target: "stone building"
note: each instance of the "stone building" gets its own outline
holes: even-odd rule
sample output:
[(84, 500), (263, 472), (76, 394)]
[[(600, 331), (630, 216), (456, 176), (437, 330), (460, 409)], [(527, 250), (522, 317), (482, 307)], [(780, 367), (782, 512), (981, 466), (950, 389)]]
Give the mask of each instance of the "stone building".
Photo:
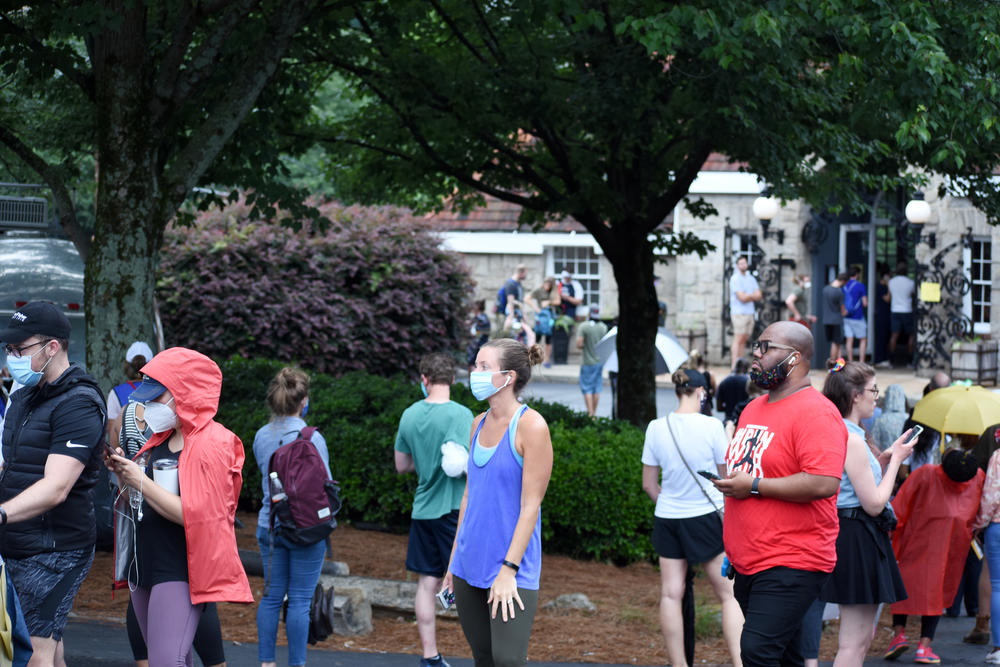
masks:
[[(728, 282), (737, 258), (745, 255), (766, 296), (758, 308), (758, 331), (771, 321), (789, 316), (783, 302), (792, 289), (795, 274), (811, 275), (810, 309), (817, 314), (821, 290), (839, 270), (858, 264), (862, 270), (862, 280), (869, 289), (869, 350), (879, 362), (885, 359), (886, 326), (876, 326), (882, 302), (878, 297), (879, 270), (905, 261), (908, 275), (919, 283), (915, 310), (918, 331), (915, 359), (897, 357), (896, 364), (915, 364), (921, 373), (949, 367), (952, 343), (969, 337), (1000, 338), (1000, 321), (992, 311), (992, 289), (997, 277), (991, 250), (1000, 237), (966, 198), (936, 197), (936, 183), (927, 189), (930, 218), (921, 225), (911, 224), (904, 214), (909, 197), (899, 192), (870, 198), (870, 210), (860, 214), (819, 212), (801, 201), (784, 202), (765, 228), (752, 211), (762, 188), (755, 175), (738, 171), (738, 167), (716, 156), (707, 163), (690, 190), (693, 198), (703, 197), (718, 213), (700, 221), (680, 206), (665, 222), (679, 231), (690, 231), (716, 246), (703, 260), (696, 255), (669, 257), (656, 269), (658, 298), (668, 305), (667, 327), (692, 346), (705, 349), (711, 363), (729, 365)], [(446, 212), (429, 217), (440, 232), (444, 246), (463, 255), (476, 281), (476, 296), (492, 304), (503, 281), (522, 263), (529, 267), (525, 287), (536, 288), (544, 276), (554, 276), (567, 267), (584, 286), (586, 303), (599, 305), (603, 318), (617, 317), (617, 290), (612, 269), (597, 243), (582, 226), (571, 219), (548, 224), (539, 233), (517, 227), (518, 206), (490, 199), (486, 206), (463, 216)], [(828, 345), (821, 327), (816, 327), (815, 366), (823, 365)]]

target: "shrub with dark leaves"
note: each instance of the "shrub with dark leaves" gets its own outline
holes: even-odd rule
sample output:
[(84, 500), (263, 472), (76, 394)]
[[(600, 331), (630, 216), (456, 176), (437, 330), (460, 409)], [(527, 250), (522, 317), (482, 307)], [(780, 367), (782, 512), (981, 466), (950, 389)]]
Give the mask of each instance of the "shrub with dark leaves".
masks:
[(241, 203), (199, 216), (193, 228), (174, 228), (168, 231), (161, 254), (157, 291), (167, 343), (192, 347), (214, 357), (238, 356), (293, 361), (304, 367), (336, 375), (356, 369), (384, 375), (412, 371), (421, 355), (435, 351), (457, 351), (463, 349), (471, 290), (468, 273), (458, 256), (442, 250), (433, 232), (400, 209), (349, 207), (329, 203), (319, 209), (332, 223), (325, 232), (306, 222), (300, 229), (246, 218), (249, 207)]

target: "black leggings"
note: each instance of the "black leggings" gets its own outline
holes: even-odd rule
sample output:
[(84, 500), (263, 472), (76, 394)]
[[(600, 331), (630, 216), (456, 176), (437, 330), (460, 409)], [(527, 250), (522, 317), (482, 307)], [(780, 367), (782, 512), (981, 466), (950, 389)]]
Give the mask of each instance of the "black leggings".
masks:
[[(193, 646), (204, 666), (211, 667), (224, 663), (225, 658), (217, 607), (215, 603), (208, 603), (201, 615), (198, 627), (193, 642)], [(148, 659), (148, 652), (130, 599), (127, 610), (126, 621), (128, 636), (135, 661)]]
[[(926, 637), (931, 640), (933, 640), (940, 617), (940, 615), (934, 616), (921, 616), (921, 638)], [(904, 614), (893, 614), (892, 619), (892, 623), (894, 627), (899, 626), (905, 628), (908, 616)]]
[(453, 587), (461, 626), (472, 651), (476, 667), (519, 667), (526, 664), (528, 643), (538, 602), (538, 591), (518, 588), (517, 592), (525, 607), (523, 611), (515, 604), (515, 617), (504, 623), (499, 608), (495, 620), (490, 617), (491, 606), (486, 605), (490, 590), (471, 586), (461, 578), (453, 576)]

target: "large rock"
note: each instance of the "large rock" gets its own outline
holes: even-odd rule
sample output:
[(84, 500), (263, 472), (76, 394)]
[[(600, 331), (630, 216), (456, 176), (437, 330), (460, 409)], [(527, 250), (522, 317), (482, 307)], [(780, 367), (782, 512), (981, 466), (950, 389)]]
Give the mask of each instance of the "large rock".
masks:
[(367, 635), (373, 631), (371, 606), (363, 589), (348, 587), (334, 587), (334, 607), (333, 632), (339, 635), (346, 636)]
[[(259, 551), (244, 549), (239, 549), (239, 555), (245, 571), (250, 576), (264, 576), (262, 560), (261, 555)], [(339, 561), (325, 560), (322, 569), (322, 574), (335, 575), (349, 575), (349, 568), (347, 564)]]
[(543, 609), (577, 610), (592, 613), (597, 611), (596, 607), (585, 594), (578, 593), (559, 595), (556, 599), (544, 604)]
[[(363, 590), (367, 600), (371, 606), (383, 608), (401, 612), (413, 612), (417, 583), (357, 576), (333, 576), (324, 574), (320, 578), (320, 585), (326, 588), (332, 585), (337, 593), (344, 588), (355, 588)], [(438, 607), (437, 614), (443, 616), (457, 617), (457, 611), (454, 606), (445, 612)]]

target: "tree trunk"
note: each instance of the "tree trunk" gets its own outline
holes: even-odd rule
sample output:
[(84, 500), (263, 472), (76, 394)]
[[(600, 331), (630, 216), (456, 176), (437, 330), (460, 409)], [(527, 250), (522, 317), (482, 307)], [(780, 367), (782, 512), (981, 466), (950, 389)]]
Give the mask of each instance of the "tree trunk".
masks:
[(95, 109), (98, 126), (98, 159), (99, 171), (94, 242), (86, 262), (85, 289), (88, 369), (105, 392), (122, 381), (122, 364), (127, 347), (132, 341), (143, 340), (155, 346), (152, 304), (159, 233), (166, 221), (157, 219), (156, 145), (149, 122), (145, 101), (150, 98), (145, 78), (145, 14), (136, 3), (124, 3), (117, 8), (122, 18), (119, 30), (100, 33), (95, 37), (91, 51), (95, 75)]
[(655, 390), (655, 342), (658, 308), (654, 284), (652, 247), (644, 237), (623, 245), (625, 250), (621, 257), (611, 257), (619, 295), (619, 324), (616, 344), (619, 364), (617, 398), (617, 415), (641, 428), (657, 417)]

